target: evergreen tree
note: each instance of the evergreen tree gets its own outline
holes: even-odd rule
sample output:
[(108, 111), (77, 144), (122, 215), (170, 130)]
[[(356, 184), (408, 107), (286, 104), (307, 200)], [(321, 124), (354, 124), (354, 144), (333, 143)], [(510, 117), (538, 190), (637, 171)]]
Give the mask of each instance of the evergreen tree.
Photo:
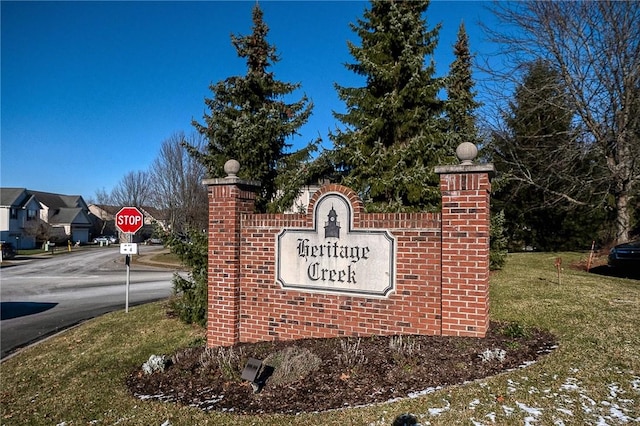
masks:
[[(474, 83), (472, 76), (472, 57), (469, 46), (469, 40), (464, 23), (460, 23), (454, 50), (455, 59), (451, 64), (446, 86), (447, 90), (447, 101), (445, 106), (448, 128), (447, 136), (452, 146), (456, 147), (463, 142), (469, 142), (479, 145), (480, 141), (477, 129), (475, 113), (480, 104), (475, 100)], [(508, 241), (505, 232), (505, 212), (501, 210), (491, 214), (490, 233), (490, 270), (501, 269), (506, 262)]]
[[(304, 165), (316, 147), (316, 142), (299, 151), (289, 152), (291, 145), (287, 143), (287, 139), (297, 134), (298, 130), (308, 119), (313, 106), (304, 95), (298, 102), (287, 103), (284, 98), (290, 96), (300, 85), (277, 81), (269, 68), (279, 60), (275, 47), (267, 42), (268, 27), (263, 21), (263, 13), (257, 4), (252, 12), (253, 24), (252, 33), (247, 36), (232, 35), (231, 39), (239, 57), (246, 59), (247, 76), (233, 76), (210, 86), (213, 96), (204, 100), (210, 112), (204, 116), (204, 124), (193, 121), (194, 128), (208, 140), (203, 151), (185, 141), (183, 144), (190, 154), (205, 166), (209, 175), (215, 177), (222, 177), (225, 162), (230, 159), (237, 159), (241, 165), (238, 177), (261, 182), (261, 191), (256, 198), (256, 210), (260, 212), (282, 210), (292, 205), (302, 184), (307, 180), (308, 168)], [(165, 236), (172, 250), (191, 270), (188, 280), (176, 275), (174, 281), (175, 292), (182, 296), (173, 303), (173, 308), (185, 322), (206, 323), (208, 274), (207, 269), (207, 235), (200, 230), (191, 229), (186, 239), (175, 235)]]
[(252, 34), (245, 36), (232, 35), (231, 39), (239, 57), (246, 59), (247, 71), (246, 76), (234, 76), (210, 86), (213, 96), (204, 100), (210, 112), (204, 114), (204, 125), (193, 120), (193, 125), (208, 141), (205, 152), (200, 151), (195, 147), (187, 144), (188, 151), (204, 165), (211, 176), (223, 176), (223, 166), (226, 161), (233, 158), (241, 162), (239, 177), (259, 181), (262, 187), (256, 202), (257, 211), (282, 210), (290, 205), (297, 195), (299, 187), (294, 184), (303, 179), (303, 164), (317, 147), (313, 142), (300, 151), (290, 152), (291, 146), (286, 140), (298, 134), (298, 129), (307, 122), (312, 110), (312, 103), (304, 96), (297, 102), (288, 103), (284, 100), (301, 86), (277, 80), (269, 68), (279, 61), (276, 48), (267, 42), (268, 26), (264, 23), (262, 10), (257, 4), (252, 10), (253, 25)]
[(453, 154), (455, 147), (447, 146), (443, 133), (443, 103), (437, 95), (444, 86), (442, 79), (435, 77), (435, 66), (432, 59), (426, 66), (424, 61), (434, 53), (440, 26), (428, 31), (424, 17), (429, 1), (383, 1), (373, 0), (370, 7), (352, 28), (362, 41), (360, 46), (348, 42), (348, 48), (355, 61), (345, 67), (366, 79), (366, 87), (345, 87), (335, 84), (339, 97), (346, 105), (346, 113), (333, 113), (344, 126), (330, 136), (334, 144), (333, 159), (336, 169), (342, 174), (342, 183), (353, 188), (360, 194), (368, 210), (395, 211), (436, 209), (440, 203), (439, 182), (432, 168)]
[(476, 124), (475, 111), (481, 105), (475, 101), (476, 93), (472, 90), (475, 84), (472, 77), (472, 57), (469, 46), (469, 39), (465, 29), (464, 22), (460, 24), (454, 49), (455, 60), (451, 64), (446, 86), (448, 98), (445, 107), (448, 124), (448, 137), (453, 147), (457, 147), (461, 142), (470, 142), (479, 145), (479, 139)]
[[(493, 141), (494, 162), (503, 182), (497, 182), (493, 205), (496, 211), (504, 209), (511, 243), (517, 248), (529, 246), (542, 250), (568, 249), (588, 245), (595, 234), (597, 212), (588, 209), (586, 203), (562, 203), (562, 198), (549, 193), (548, 188), (555, 188), (557, 193), (577, 193), (577, 188), (567, 189), (582, 182), (585, 196), (580, 198), (587, 199), (587, 191), (593, 191), (582, 178), (589, 174), (589, 169), (595, 160), (590, 158), (578, 138), (572, 123), (573, 115), (568, 96), (555, 71), (544, 62), (539, 60), (528, 65), (522, 84), (516, 88), (514, 99), (505, 118), (507, 129), (504, 134), (496, 135)], [(544, 188), (540, 186), (540, 182), (545, 182)]]

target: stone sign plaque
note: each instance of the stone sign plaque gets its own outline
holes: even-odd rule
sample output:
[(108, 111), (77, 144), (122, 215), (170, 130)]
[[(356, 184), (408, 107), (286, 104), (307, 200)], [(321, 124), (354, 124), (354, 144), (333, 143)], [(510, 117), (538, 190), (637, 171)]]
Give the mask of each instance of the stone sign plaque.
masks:
[(341, 193), (326, 193), (316, 202), (313, 214), (314, 229), (284, 229), (278, 234), (276, 252), (276, 279), (284, 289), (344, 293), (363, 296), (387, 296), (395, 289), (395, 259), (396, 245), (395, 238), (387, 230), (361, 229), (353, 230), (352, 206)]

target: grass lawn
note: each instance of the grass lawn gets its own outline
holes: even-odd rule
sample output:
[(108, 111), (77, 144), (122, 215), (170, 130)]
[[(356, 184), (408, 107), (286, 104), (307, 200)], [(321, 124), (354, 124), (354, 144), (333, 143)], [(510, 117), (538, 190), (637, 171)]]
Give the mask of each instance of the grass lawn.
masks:
[[(226, 413), (205, 413), (193, 408), (136, 399), (129, 395), (124, 382), (128, 374), (154, 354), (170, 354), (178, 348), (202, 343), (204, 331), (166, 317), (163, 303), (151, 304), (106, 315), (21, 352), (0, 365), (0, 421), (2, 425), (160, 425), (164, 424), (179, 425), (390, 425), (398, 414), (412, 412), (423, 425), (480, 424), (539, 424), (544, 425), (623, 424), (640, 422), (640, 281), (600, 276), (572, 269), (570, 265), (582, 259), (584, 255), (569, 253), (558, 254), (529, 253), (510, 255), (505, 270), (493, 274), (491, 280), (491, 318), (497, 320), (516, 321), (523, 325), (548, 329), (558, 336), (559, 348), (533, 365), (475, 382), (444, 389), (418, 397), (379, 405), (297, 416), (274, 415), (242, 416)], [(559, 255), (563, 258), (564, 270), (559, 284), (554, 262)]]

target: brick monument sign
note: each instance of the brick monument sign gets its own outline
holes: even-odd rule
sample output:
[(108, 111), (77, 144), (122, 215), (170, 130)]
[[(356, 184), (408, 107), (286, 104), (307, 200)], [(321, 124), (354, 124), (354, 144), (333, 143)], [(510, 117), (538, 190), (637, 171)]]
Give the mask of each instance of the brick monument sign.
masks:
[(225, 165), (226, 178), (206, 180), (209, 196), (208, 291), (207, 346), (228, 346), (241, 342), (346, 336), (413, 334), (484, 337), (488, 327), (489, 255), (489, 204), (490, 180), (495, 168), (490, 164), (472, 164), (477, 150), (469, 143), (460, 145), (457, 152), (462, 164), (436, 167), (442, 196), (442, 213), (365, 213), (362, 201), (351, 188), (333, 184), (324, 185), (312, 196), (306, 214), (255, 214), (254, 202), (259, 183), (238, 178), (239, 164), (233, 159)]

